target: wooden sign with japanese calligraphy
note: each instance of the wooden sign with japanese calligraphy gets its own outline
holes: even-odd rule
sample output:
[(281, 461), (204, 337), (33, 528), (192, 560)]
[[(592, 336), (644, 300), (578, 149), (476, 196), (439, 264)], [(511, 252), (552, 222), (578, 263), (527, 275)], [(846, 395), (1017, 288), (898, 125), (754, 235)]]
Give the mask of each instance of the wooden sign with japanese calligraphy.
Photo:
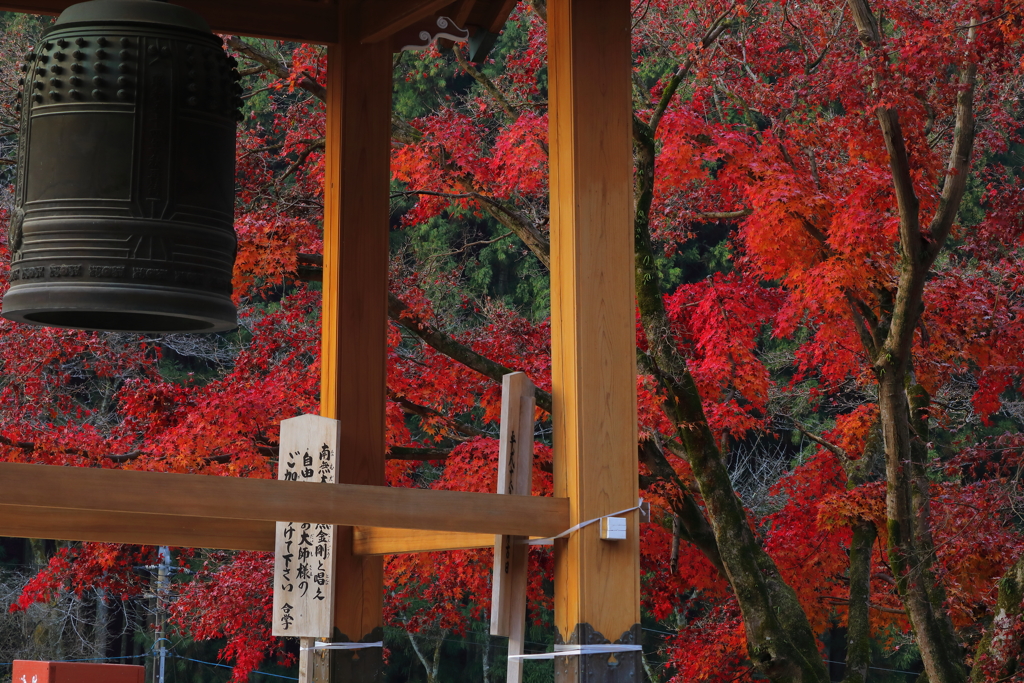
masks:
[[(332, 525), (291, 522), (278, 522), (276, 526), (273, 617), (273, 635), (307, 638), (328, 638), (333, 631), (334, 561), (333, 552), (336, 528)], [(309, 415), (281, 421), (279, 479), (298, 482), (333, 484), (337, 482), (337, 459), (340, 432), (337, 420)]]

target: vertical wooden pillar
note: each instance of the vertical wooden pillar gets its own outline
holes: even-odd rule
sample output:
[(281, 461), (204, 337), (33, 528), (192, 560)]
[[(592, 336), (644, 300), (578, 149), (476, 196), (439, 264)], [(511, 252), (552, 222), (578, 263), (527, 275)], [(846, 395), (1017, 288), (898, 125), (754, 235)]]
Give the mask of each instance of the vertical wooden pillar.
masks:
[[(388, 280), (390, 122), (392, 83), (392, 54), (387, 41), (364, 45), (356, 38), (355, 1), (341, 0), (339, 44), (329, 46), (326, 138), (321, 415), (340, 420), (339, 483), (385, 486), (386, 325)], [(338, 528), (336, 549), (335, 640), (373, 642), (383, 640), (383, 558), (353, 556), (351, 527)], [(368, 683), (382, 680), (382, 649), (370, 648), (315, 656), (314, 681)]]
[[(551, 159), (553, 392), (555, 495), (569, 497), (572, 524), (635, 506), (638, 499), (634, 267), (630, 12), (630, 0), (549, 0), (550, 147)], [(601, 541), (597, 523), (587, 527), (555, 545), (555, 621), (565, 643), (594, 644), (606, 641), (639, 644), (639, 513), (630, 513), (627, 541)], [(639, 681), (642, 677), (639, 652), (556, 658), (556, 678), (560, 681)]]

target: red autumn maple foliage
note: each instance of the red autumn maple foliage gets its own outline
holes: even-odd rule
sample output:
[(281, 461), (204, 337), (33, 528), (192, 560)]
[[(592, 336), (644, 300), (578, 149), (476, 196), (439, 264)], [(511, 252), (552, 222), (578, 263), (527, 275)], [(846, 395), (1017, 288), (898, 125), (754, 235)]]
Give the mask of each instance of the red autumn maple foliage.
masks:
[[(974, 102), (979, 128), (972, 169), (971, 206), (961, 211), (951, 243), (924, 287), (924, 314), (914, 341), (914, 380), (935, 397), (929, 411), (933, 431), (930, 498), (935, 570), (948, 613), (965, 645), (974, 645), (995, 601), (996, 582), (1024, 551), (1012, 491), (1022, 451), (1018, 395), (1024, 373), (1020, 251), (1024, 228), (1018, 168), (1005, 158), (1019, 145), (1021, 8), (999, 0), (871, 3), (887, 22), (888, 60), (861, 51), (845, 0), (806, 3), (652, 0), (635, 3), (636, 116), (646, 123), (660, 110), (650, 230), (669, 270), (709, 225), (726, 225), (721, 267), (704, 279), (682, 276), (666, 285), (664, 301), (676, 347), (686, 357), (715, 437), (737, 463), (758, 435), (781, 445), (772, 480), (742, 489), (756, 535), (796, 595), (818, 635), (847, 623), (851, 529), (859, 520), (873, 522), (882, 538), (871, 555), (871, 633), (879, 643), (910, 630), (885, 549), (885, 485), (877, 469), (851, 488), (846, 462), (863, 459), (879, 417), (871, 362), (862, 342), (864, 319), (882, 320), (892, 311), (899, 269), (898, 215), (888, 154), (874, 115), (883, 106), (900, 110), (923, 216), (935, 211), (945, 179), (955, 104), (963, 86), (951, 74), (968, 61), (982, 74)], [(314, 46), (287, 49), (288, 73), (257, 76), (273, 96), (269, 114), (249, 121), (239, 137), (236, 296), (242, 308), (240, 339), (212, 343), (29, 329), (2, 322), (0, 453), (7, 460), (257, 477), (274, 476), (270, 459), (279, 420), (317, 409), (319, 292), (297, 281), (301, 255), (321, 250), (323, 106), (312, 84), (324, 84), (325, 53)], [(392, 163), (396, 194), (408, 201), (395, 227), (427, 226), (438, 220), (493, 221), (523, 240), (547, 240), (546, 26), (542, 13), (522, 4), (500, 64), (471, 65), (449, 53), (430, 52), (405, 73), (424, 82), (444, 63), (481, 85), (397, 125)], [(388, 444), (395, 447), (455, 446), (435, 473), (406, 460), (389, 462), (389, 485), (493, 491), (500, 388), (456, 359), (410, 339), (398, 320), (389, 329)], [(644, 464), (640, 474), (656, 520), (642, 530), (643, 610), (671, 633), (663, 650), (664, 680), (752, 680), (743, 615), (726, 576), (673, 524), (680, 492)], [(465, 293), (464, 272), (439, 272), (399, 255), (393, 264), (392, 289), (416, 318), (433, 322), (459, 344), (510, 368), (526, 371), (541, 390), (550, 391), (550, 321)], [(237, 682), (282, 648), (268, 630), (270, 559), (262, 553), (207, 556), (173, 608), (181, 628), (196, 638), (228, 638), (222, 656), (234, 662)], [(462, 632), (487, 615), (490, 553), (462, 552), (388, 558), (386, 617), (394, 627)], [(151, 550), (89, 544), (60, 552), (26, 590), (19, 605), (101, 582), (112, 594), (133, 594), (132, 565), (151, 563)], [(663, 449), (665, 461), (686, 490), (696, 490), (652, 372), (638, 376), (642, 437)], [(225, 365), (213, 381), (167, 380), (160, 369), (170, 354)], [(531, 552), (530, 604), (535, 618), (551, 609), (542, 578), (552, 574), (549, 553)], [(539, 446), (534, 494), (550, 495), (550, 451)], [(791, 448), (810, 418), (817, 444)], [(517, 244), (509, 248), (525, 259), (544, 250)], [(638, 323), (639, 348), (649, 345)]]

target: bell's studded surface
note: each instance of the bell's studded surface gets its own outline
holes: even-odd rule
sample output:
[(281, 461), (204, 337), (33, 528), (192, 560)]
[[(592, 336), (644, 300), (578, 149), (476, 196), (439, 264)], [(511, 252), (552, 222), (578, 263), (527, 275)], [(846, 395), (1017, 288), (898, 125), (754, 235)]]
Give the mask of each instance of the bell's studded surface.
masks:
[(39, 325), (98, 330), (149, 332), (216, 332), (236, 327), (236, 310), (230, 298), (236, 239), (233, 227), (235, 125), (241, 104), (236, 65), (202, 18), (182, 7), (152, 0), (96, 0), (68, 7), (35, 48), (24, 56), (21, 108), (23, 134), (19, 151), (15, 212), (10, 223), (11, 287), (3, 301), (3, 315), (11, 320)]

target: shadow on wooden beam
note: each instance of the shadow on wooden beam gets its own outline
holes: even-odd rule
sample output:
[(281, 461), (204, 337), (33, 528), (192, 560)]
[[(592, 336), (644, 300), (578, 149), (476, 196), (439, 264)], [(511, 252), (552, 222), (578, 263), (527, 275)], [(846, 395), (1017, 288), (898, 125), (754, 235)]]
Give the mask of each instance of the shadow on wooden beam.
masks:
[[(275, 522), (190, 517), (144, 513), (102, 512), (7, 505), (0, 505), (0, 535), (7, 537), (114, 543), (272, 552), (274, 547)], [(356, 527), (353, 539), (353, 555), (385, 555), (493, 547), (495, 536), (491, 534), (423, 531), (390, 528)]]
[(453, 0), (393, 0), (389, 3), (381, 2), (367, 2), (362, 5), (361, 12), (359, 38), (362, 43), (373, 43), (384, 39), (428, 17), (433, 16), (435, 12), (451, 4)]
[(353, 536), (353, 553), (357, 555), (379, 555), (400, 554), (493, 547), (496, 537), (491, 534), (456, 532), (419, 531), (404, 529), (365, 527), (356, 527)]
[[(175, 2), (200, 14), (215, 32), (309, 43), (328, 44), (338, 42), (338, 4), (311, 0), (175, 0)], [(361, 7), (359, 38), (364, 43), (380, 41), (436, 13), (448, 12), (473, 25), (479, 31), (496, 35), (501, 30), (515, 4), (515, 0), (395, 0), (366, 0)], [(48, 15), (57, 15), (79, 0), (0, 0), (0, 10)]]
[(136, 514), (101, 512), (8, 505), (0, 505), (0, 536), (19, 538), (35, 538), (60, 540), (208, 548), (235, 550), (274, 551), (275, 522), (215, 519), (155, 514)]

